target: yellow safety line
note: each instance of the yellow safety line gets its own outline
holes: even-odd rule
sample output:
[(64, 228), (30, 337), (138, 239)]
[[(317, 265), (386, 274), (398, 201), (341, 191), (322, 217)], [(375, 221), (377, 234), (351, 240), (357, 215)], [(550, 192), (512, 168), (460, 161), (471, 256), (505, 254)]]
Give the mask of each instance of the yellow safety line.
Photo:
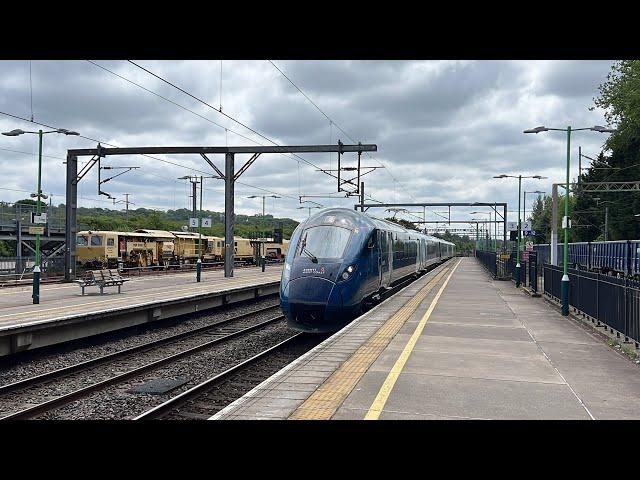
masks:
[(447, 285), (450, 279), (462, 260), (459, 260), (455, 267), (451, 271), (449, 275), (436, 295), (428, 309), (417, 326), (409, 341), (391, 370), (368, 411), (364, 419), (367, 420), (378, 420), (394, 386), (416, 344), (440, 297)]
[(449, 268), (445, 268), (436, 275), (410, 300), (405, 305), (372, 335), (367, 342), (363, 345), (330, 376), (289, 418), (296, 420), (317, 420), (330, 419), (354, 388), (367, 370), (374, 362), (428, 294), (446, 273)]
[[(121, 306), (127, 306), (131, 300), (135, 300), (157, 296), (163, 293), (160, 289), (172, 289), (170, 293), (178, 293), (178, 295), (185, 293), (203, 294), (204, 293), (218, 293), (226, 290), (230, 287), (240, 286), (248, 280), (254, 280), (245, 278), (238, 277), (226, 281), (225, 285), (184, 285), (183, 288), (175, 288), (176, 285), (157, 287), (154, 292), (145, 294), (137, 294), (133, 297), (113, 298), (91, 302), (86, 302), (78, 304), (65, 306), (60, 306), (49, 308), (32, 310), (24, 312), (17, 312), (0, 315), (0, 318), (11, 317), (11, 320), (16, 320), (23, 316), (40, 316), (44, 313), (51, 311), (70, 310), (83, 310), (87, 306), (107, 303), (114, 307)], [(168, 298), (162, 298), (162, 300), (173, 300), (181, 298), (180, 296), (175, 296)], [(205, 288), (205, 287), (214, 287), (213, 291)], [(123, 293), (136, 293), (132, 291)], [(20, 306), (16, 306), (11, 308), (20, 308)], [(63, 298), (54, 300), (65, 300)], [(217, 287), (221, 288), (215, 289)]]

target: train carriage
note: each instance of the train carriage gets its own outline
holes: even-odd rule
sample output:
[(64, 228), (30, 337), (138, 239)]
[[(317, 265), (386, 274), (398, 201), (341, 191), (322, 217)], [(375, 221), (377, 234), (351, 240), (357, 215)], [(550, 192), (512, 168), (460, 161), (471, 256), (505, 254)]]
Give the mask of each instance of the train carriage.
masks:
[(290, 326), (299, 330), (319, 332), (333, 331), (339, 329), (380, 299), (380, 294), (411, 276), (415, 276), (425, 271), (431, 266), (453, 256), (453, 244), (418, 232), (406, 229), (394, 223), (373, 218), (353, 210), (336, 208), (322, 211), (300, 224), (293, 233), (282, 276), (280, 294), (281, 306)]
[(95, 230), (79, 231), (76, 237), (76, 256), (78, 264), (90, 268), (100, 268), (104, 267), (115, 268), (120, 262), (126, 267), (150, 266), (158, 263), (158, 254), (156, 244), (148, 234), (135, 232), (101, 231)]

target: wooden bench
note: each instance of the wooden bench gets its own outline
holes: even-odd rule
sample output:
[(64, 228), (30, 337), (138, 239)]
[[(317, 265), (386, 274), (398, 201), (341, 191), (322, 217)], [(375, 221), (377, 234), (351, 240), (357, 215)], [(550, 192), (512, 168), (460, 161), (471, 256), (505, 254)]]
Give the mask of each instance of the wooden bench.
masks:
[(118, 293), (121, 293), (121, 285), (130, 279), (121, 277), (118, 272), (110, 269), (106, 270), (94, 270), (86, 272), (84, 276), (79, 280), (74, 280), (82, 288), (82, 295), (84, 295), (85, 288), (91, 286), (96, 286), (100, 288), (100, 294), (104, 294), (103, 290), (105, 287), (116, 286), (118, 287)]

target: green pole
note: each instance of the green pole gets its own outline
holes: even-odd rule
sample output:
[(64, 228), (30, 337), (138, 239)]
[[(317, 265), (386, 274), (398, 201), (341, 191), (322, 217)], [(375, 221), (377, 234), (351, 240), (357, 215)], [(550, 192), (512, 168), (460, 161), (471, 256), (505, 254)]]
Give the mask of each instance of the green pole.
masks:
[[(36, 234), (36, 254), (33, 281), (33, 289), (32, 294), (33, 304), (39, 304), (40, 269), (41, 262), (40, 243), (40, 234)], [(40, 195), (41, 197), (41, 175), (42, 153), (43, 131), (39, 129), (39, 148), (38, 171), (37, 198), (37, 202), (36, 211), (39, 216), (41, 212)]]
[(569, 219), (569, 199), (570, 177), (570, 148), (571, 126), (567, 126), (567, 157), (566, 180), (565, 207), (565, 217), (563, 221), (564, 235), (563, 269), (563, 275), (561, 285), (562, 307), (561, 311), (563, 316), (568, 316), (569, 312), (569, 293), (570, 283), (568, 273), (568, 247), (569, 227), (568, 223)]
[(518, 199), (518, 224), (517, 247), (517, 262), (515, 271), (516, 277), (516, 287), (520, 287), (520, 271), (521, 267), (520, 262), (520, 254), (521, 232), (521, 180), (522, 176), (520, 174), (518, 177), (519, 182)]
[(196, 270), (196, 277), (197, 283), (201, 281), (202, 256), (202, 231), (201, 233), (202, 226), (202, 222), (201, 217), (202, 217), (203, 183), (203, 176), (200, 176), (201, 191), (200, 198), (200, 206), (198, 214), (198, 224), (199, 240), (198, 244), (199, 256), (197, 261)]

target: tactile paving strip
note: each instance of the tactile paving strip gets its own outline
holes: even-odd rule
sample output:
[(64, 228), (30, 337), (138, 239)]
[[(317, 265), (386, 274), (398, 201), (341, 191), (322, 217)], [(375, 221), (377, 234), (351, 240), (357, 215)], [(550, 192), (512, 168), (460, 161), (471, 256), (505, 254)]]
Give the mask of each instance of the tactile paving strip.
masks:
[(327, 420), (331, 418), (369, 368), (430, 292), (449, 271), (450, 266), (441, 271), (391, 318), (337, 370), (291, 415), (288, 419), (307, 420)]

